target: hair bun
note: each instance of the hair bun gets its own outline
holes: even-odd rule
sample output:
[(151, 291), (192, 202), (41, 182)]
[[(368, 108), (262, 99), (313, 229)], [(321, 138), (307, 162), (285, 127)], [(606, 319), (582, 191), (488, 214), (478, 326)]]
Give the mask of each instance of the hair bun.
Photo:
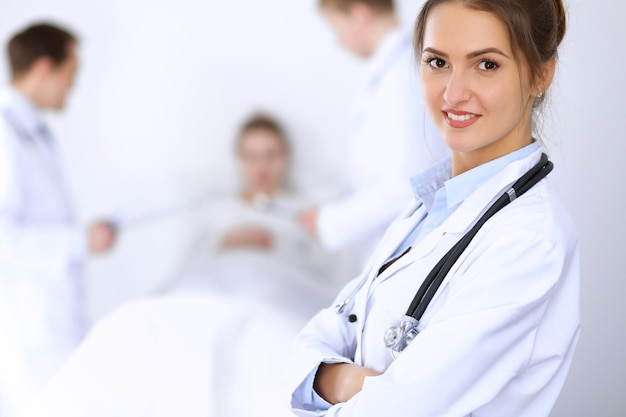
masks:
[(562, 0), (553, 0), (554, 5), (555, 9), (555, 16), (557, 25), (557, 29), (556, 38), (557, 45), (560, 45), (565, 35), (567, 23), (566, 12), (564, 5)]

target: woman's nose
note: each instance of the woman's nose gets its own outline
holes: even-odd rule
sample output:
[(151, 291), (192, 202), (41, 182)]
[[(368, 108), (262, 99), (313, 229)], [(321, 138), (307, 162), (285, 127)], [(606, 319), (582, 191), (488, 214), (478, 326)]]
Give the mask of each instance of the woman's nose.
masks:
[(443, 98), (449, 105), (454, 106), (469, 101), (472, 95), (471, 90), (467, 76), (461, 71), (453, 71), (450, 76), (447, 82)]

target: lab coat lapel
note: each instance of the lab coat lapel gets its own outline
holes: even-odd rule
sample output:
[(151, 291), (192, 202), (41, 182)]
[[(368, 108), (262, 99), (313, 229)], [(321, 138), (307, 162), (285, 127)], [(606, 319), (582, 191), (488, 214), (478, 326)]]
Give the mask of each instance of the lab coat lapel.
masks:
[(418, 245), (388, 268), (385, 272), (378, 277), (375, 286), (379, 285), (399, 270), (427, 256), (435, 249), (446, 234), (456, 235), (454, 239), (450, 239), (448, 247), (442, 252), (442, 256), (448, 250), (474, 225), (477, 220), (491, 205), (494, 201), (520, 177), (539, 161), (541, 153), (540, 149), (528, 157), (509, 165), (499, 174), (492, 177), (475, 192), (467, 198), (455, 212), (438, 227), (426, 236)]
[(396, 219), (388, 228), (366, 266), (364, 271), (369, 271), (373, 269), (378, 270), (389, 258), (404, 240), (407, 235), (412, 229), (421, 217), (416, 217), (420, 208), (421, 203), (413, 200), (409, 205)]
[(363, 289), (355, 295), (353, 312), (356, 316), (359, 329), (356, 333), (357, 343), (357, 350), (355, 354), (355, 358), (361, 358), (361, 340), (364, 322), (358, 319), (367, 317), (367, 299), (370, 292), (368, 288), (372, 287), (373, 282), (377, 280), (377, 272), (380, 268), (390, 257), (403, 241), (407, 235), (423, 217), (420, 213), (421, 207), (421, 203), (413, 200), (409, 205), (388, 228), (384, 236), (367, 265), (363, 273), (369, 275)]
[(489, 179), (475, 192), (468, 197), (457, 210), (456, 213), (462, 213), (462, 215), (452, 215), (444, 224), (447, 233), (454, 233), (465, 234), (475, 223), (482, 214), (514, 183), (537, 163), (541, 156), (542, 150), (538, 149), (526, 158), (511, 163), (500, 172)]
[(436, 248), (443, 237), (447, 232), (444, 224), (434, 230), (425, 237), (416, 247), (412, 247), (409, 252), (395, 262), (380, 275), (375, 282), (375, 285), (370, 288), (370, 292), (383, 282), (394, 275), (398, 271), (415, 262), (427, 256)]
[(58, 164), (58, 156), (54, 144), (54, 140), (49, 130), (46, 125), (30, 104), (25, 102), (20, 96), (17, 95), (12, 98), (3, 110), (3, 115), (17, 136), (17, 141), (16, 145), (24, 155), (35, 160), (32, 166), (40, 168), (47, 171), (52, 178), (56, 178), (61, 175)]
[(46, 138), (40, 137), (37, 133), (29, 132), (29, 138), (19, 138), (18, 145), (23, 153), (29, 158), (34, 160), (33, 165), (39, 169), (46, 172), (53, 179), (60, 184), (62, 184), (62, 173), (58, 161), (59, 157), (52, 138)]

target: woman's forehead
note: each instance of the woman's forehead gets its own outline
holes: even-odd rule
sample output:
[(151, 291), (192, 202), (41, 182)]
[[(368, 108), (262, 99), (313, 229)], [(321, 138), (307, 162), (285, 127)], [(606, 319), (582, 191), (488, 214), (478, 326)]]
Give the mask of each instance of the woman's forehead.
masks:
[(500, 18), (490, 12), (473, 9), (456, 2), (447, 2), (435, 6), (430, 12), (427, 18), (424, 32), (423, 49), (432, 48), (447, 54), (456, 54), (465, 55), (491, 48), (495, 48), (512, 55), (512, 51), (508, 27)]

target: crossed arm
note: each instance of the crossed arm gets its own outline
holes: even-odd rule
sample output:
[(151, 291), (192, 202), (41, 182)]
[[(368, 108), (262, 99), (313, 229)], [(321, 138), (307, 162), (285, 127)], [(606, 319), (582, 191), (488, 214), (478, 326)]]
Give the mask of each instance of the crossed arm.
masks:
[(335, 404), (345, 402), (361, 391), (365, 377), (381, 375), (381, 373), (371, 369), (352, 364), (344, 363), (322, 363), (318, 369), (315, 378), (313, 387), (317, 394), (331, 404)]

